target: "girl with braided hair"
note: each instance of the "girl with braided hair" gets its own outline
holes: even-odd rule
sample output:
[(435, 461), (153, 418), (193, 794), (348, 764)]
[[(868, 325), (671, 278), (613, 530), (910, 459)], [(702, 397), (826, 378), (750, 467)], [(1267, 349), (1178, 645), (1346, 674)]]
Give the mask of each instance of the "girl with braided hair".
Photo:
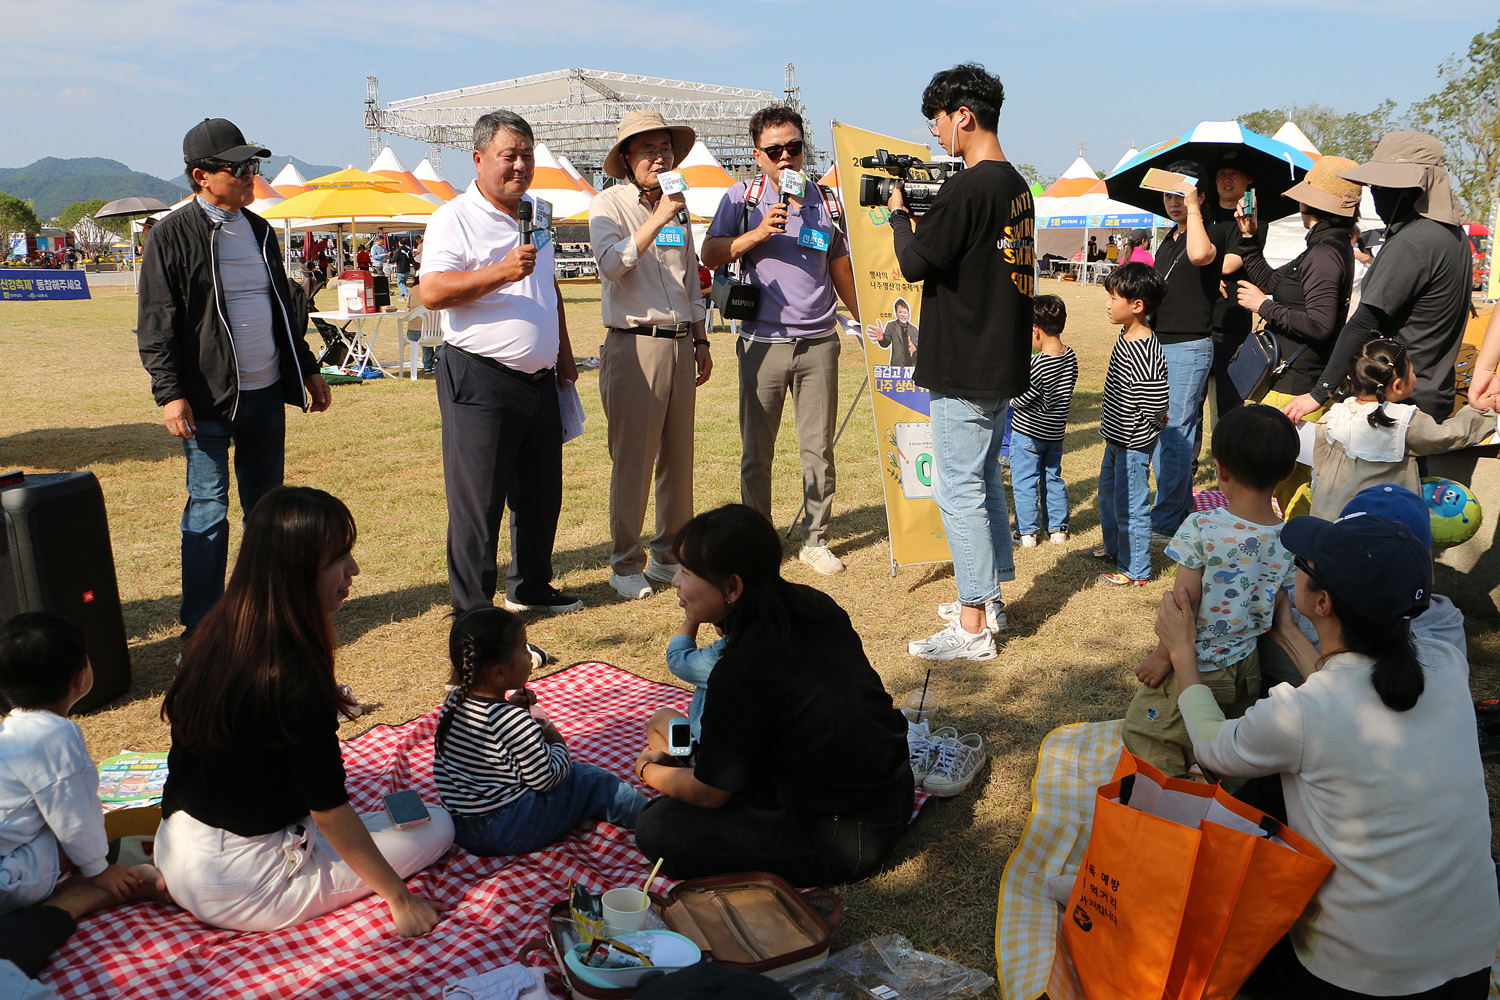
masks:
[(1332, 406), (1316, 426), (1311, 515), (1329, 520), (1337, 519), (1346, 504), (1364, 487), (1387, 484), (1399, 485), (1421, 495), (1420, 472), (1415, 457), (1462, 449), (1479, 444), (1496, 432), (1496, 417), (1466, 404), (1441, 424), (1406, 400), (1416, 387), (1416, 376), (1404, 342), (1394, 337), (1369, 340), (1352, 359), (1342, 388), (1346, 398)]
[(444, 705), (436, 734), (435, 777), (444, 806), (454, 815), (455, 843), (478, 856), (508, 856), (538, 851), (567, 834), (581, 820), (596, 817), (630, 830), (647, 798), (626, 781), (598, 767), (571, 761), (563, 736), (537, 705), (535, 694), (525, 687), (533, 663), (522, 618), (503, 608), (484, 606), (457, 613), (450, 631), (449, 649), (454, 689)]

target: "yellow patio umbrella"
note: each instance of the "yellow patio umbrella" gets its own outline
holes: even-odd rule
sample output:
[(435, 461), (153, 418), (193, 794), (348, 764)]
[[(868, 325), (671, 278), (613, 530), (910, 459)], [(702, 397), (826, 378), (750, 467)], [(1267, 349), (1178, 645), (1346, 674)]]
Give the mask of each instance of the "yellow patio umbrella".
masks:
[(356, 174), (375, 178), (373, 183), (355, 179), (347, 182), (356, 186), (331, 187), (319, 186), (281, 202), (262, 214), (265, 219), (287, 220), (349, 219), (352, 240), (357, 238), (355, 218), (389, 218), (399, 216), (430, 216), (438, 207), (428, 201), (393, 189), (397, 182), (351, 169), (310, 181), (310, 185), (326, 184), (330, 178)]
[(400, 185), (397, 180), (367, 171), (350, 167), (305, 182), (308, 188), (326, 187), (373, 186), (388, 190), (397, 190)]

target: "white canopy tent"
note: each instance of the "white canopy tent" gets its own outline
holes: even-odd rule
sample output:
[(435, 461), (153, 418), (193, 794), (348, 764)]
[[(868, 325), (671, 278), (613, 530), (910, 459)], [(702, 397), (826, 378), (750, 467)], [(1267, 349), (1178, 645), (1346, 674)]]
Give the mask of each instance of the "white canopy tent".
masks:
[[(1291, 261), (1306, 249), (1306, 232), (1299, 214), (1272, 221), (1266, 227), (1266, 242), (1262, 252), (1266, 260), (1274, 269)], [(1272, 138), (1285, 142), (1316, 160), (1322, 155), (1296, 124), (1288, 120)], [(1384, 225), (1376, 211), (1370, 187), (1366, 186), (1362, 189), (1359, 211), (1361, 226), (1380, 227)]]

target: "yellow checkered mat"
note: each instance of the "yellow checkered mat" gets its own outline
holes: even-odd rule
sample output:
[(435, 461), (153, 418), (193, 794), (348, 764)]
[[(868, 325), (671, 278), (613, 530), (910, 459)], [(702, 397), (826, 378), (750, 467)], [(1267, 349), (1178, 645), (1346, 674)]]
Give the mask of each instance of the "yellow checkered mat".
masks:
[[(1032, 810), (1018, 846), (1008, 860), (1001, 881), (995, 945), (1000, 988), (1006, 1000), (1033, 1000), (1046, 994), (1053, 1000), (1085, 1000), (1067, 957), (1053, 965), (1061, 945), (1058, 905), (1046, 894), (1045, 876), (1079, 870), (1092, 825), (1095, 790), (1111, 778), (1122, 749), (1123, 720), (1072, 724), (1054, 730), (1042, 741), (1033, 787)], [(1500, 997), (1500, 945), (1497, 941), (1497, 958), (1492, 973), (1490, 998)]]

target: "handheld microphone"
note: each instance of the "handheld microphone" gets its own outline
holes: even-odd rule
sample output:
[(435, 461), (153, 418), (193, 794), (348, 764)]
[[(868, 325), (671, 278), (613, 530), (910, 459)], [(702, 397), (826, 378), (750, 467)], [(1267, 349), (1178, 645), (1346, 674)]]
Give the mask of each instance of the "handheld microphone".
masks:
[(801, 198), (806, 194), (807, 176), (800, 171), (790, 169), (786, 169), (781, 172), (779, 185), (781, 202), (787, 202), (791, 196)]
[(522, 245), (528, 245), (532, 242), (533, 226), (533, 206), (530, 201), (523, 199), (518, 206), (519, 239)]

